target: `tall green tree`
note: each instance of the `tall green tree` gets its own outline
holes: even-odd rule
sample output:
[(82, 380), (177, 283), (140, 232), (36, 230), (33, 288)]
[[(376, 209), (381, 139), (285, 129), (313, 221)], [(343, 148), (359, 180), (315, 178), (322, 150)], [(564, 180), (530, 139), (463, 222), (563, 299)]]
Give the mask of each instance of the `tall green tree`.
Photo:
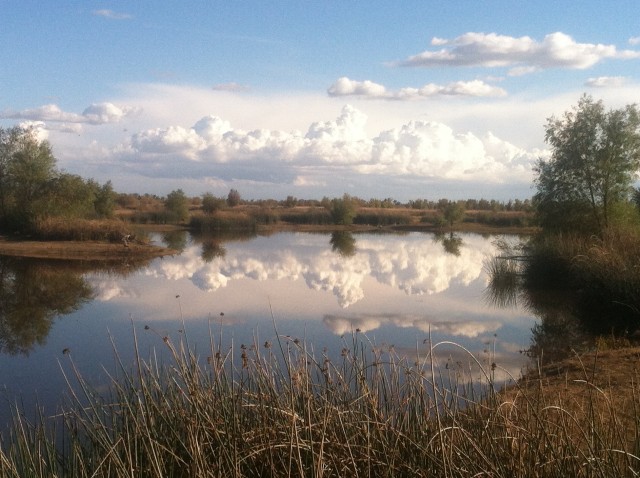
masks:
[(228, 194), (227, 199), (227, 203), (229, 207), (234, 207), (239, 205), (241, 201), (241, 197), (239, 192), (235, 189), (231, 189)]
[(10, 189), (11, 183), (9, 171), (14, 154), (18, 148), (19, 142), (19, 138), (24, 132), (22, 128), (16, 127), (8, 129), (0, 128), (0, 218), (6, 217), (8, 210), (8, 205), (10, 194)]
[(540, 160), (535, 169), (537, 176), (535, 182), (537, 193), (534, 198), (541, 224), (545, 229), (560, 230), (570, 229), (601, 233), (615, 220), (615, 211), (621, 203), (628, 200), (632, 184), (640, 164), (640, 112), (634, 104), (618, 109), (606, 110), (602, 101), (594, 101), (591, 96), (583, 95), (577, 106), (560, 117), (552, 117), (547, 120), (545, 139), (551, 148), (551, 157), (548, 161)]
[(111, 181), (110, 180), (101, 186), (97, 183), (93, 181), (89, 181), (90, 185), (95, 189), (94, 207), (95, 213), (98, 218), (109, 218), (113, 216), (115, 208), (116, 194), (113, 189)]
[(451, 229), (454, 223), (461, 221), (465, 215), (465, 206), (463, 202), (459, 201), (448, 201), (446, 204), (442, 205), (441, 211), (445, 220), (449, 225)]
[(334, 198), (327, 204), (324, 205), (329, 211), (333, 223), (337, 225), (351, 225), (356, 214), (356, 204), (353, 198), (349, 194), (345, 193), (341, 198)]
[(164, 202), (165, 209), (166, 209), (170, 216), (170, 221), (180, 222), (186, 220), (189, 215), (188, 200), (184, 192), (180, 189), (170, 192)]
[(48, 141), (40, 141), (32, 129), (16, 127), (0, 132), (0, 212), (2, 221), (11, 223), (14, 228), (26, 228), (36, 216), (43, 212), (39, 209), (49, 190), (49, 182), (58, 175), (56, 168), (56, 161)]

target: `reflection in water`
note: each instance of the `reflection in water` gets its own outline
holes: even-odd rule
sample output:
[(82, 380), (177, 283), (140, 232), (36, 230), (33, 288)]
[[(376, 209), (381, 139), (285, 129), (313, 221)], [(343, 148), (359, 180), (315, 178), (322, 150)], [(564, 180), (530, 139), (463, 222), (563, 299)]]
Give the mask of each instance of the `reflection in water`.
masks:
[(94, 297), (92, 289), (77, 270), (56, 264), (39, 261), (19, 260), (0, 256), (0, 352), (11, 354), (27, 354), (35, 344), (43, 344), (56, 317), (70, 313)]
[[(309, 289), (316, 291), (327, 291), (333, 294), (342, 308), (351, 307), (365, 298), (364, 284), (369, 279), (401, 291), (410, 296), (439, 294), (453, 285), (467, 285), (483, 276), (483, 257), (495, 251), (490, 242), (478, 237), (467, 248), (460, 242), (459, 255), (444, 254), (439, 244), (427, 240), (420, 234), (402, 236), (358, 235), (357, 248), (353, 234), (331, 236), (332, 251), (326, 247), (326, 235), (282, 234), (277, 239), (259, 238), (237, 247), (227, 242), (225, 256), (220, 260), (208, 262), (202, 259), (202, 248), (194, 245), (186, 248), (181, 255), (155, 262), (146, 273), (150, 276), (172, 280), (187, 279), (203, 291), (217, 291), (243, 279), (252, 279), (265, 282), (288, 279), (295, 281), (302, 278)], [(205, 237), (198, 237), (194, 242), (206, 242)]]
[(451, 254), (456, 256), (460, 256), (460, 248), (462, 247), (463, 243), (462, 237), (452, 231), (448, 234), (438, 234), (435, 236), (435, 240), (441, 242), (446, 253)]
[(175, 250), (181, 252), (187, 247), (188, 241), (189, 236), (187, 231), (183, 230), (178, 230), (174, 231), (167, 231), (162, 234), (162, 238), (163, 242), (167, 245), (167, 247)]
[(346, 258), (354, 256), (356, 252), (356, 240), (353, 234), (347, 231), (335, 231), (331, 235), (330, 243), (333, 251)]
[(618, 315), (616, 310), (621, 305), (595, 294), (573, 287), (566, 274), (554, 264), (534, 254), (530, 254), (526, 245), (509, 245), (504, 243), (499, 245), (501, 253), (488, 260), (485, 265), (489, 278), (486, 297), (489, 302), (499, 307), (513, 307), (520, 305), (535, 314), (540, 320), (532, 329), (531, 343), (526, 353), (537, 359), (543, 359), (547, 362), (559, 360), (593, 345), (596, 336), (605, 333), (610, 333), (615, 330), (615, 321), (606, 319), (612, 315)]
[(217, 258), (223, 258), (227, 252), (224, 247), (217, 239), (207, 239), (202, 244), (202, 248), (201, 257), (204, 262), (208, 263), (212, 261)]
[(421, 315), (379, 314), (369, 314), (362, 316), (351, 316), (327, 315), (322, 319), (325, 326), (337, 335), (343, 335), (357, 331), (365, 333), (375, 330), (385, 325), (391, 325), (402, 328), (412, 327), (424, 333), (437, 332), (460, 337), (474, 338), (486, 333), (494, 333), (503, 325), (497, 320), (467, 320), (439, 321), (431, 319), (427, 316)]
[[(394, 344), (399, 352), (416, 355), (416, 344), (424, 351), (424, 339), (456, 342), (477, 356), (488, 357), (509, 374), (516, 377), (529, 359), (518, 352), (529, 342), (532, 314), (518, 310), (496, 310), (480, 300), (488, 280), (483, 268), (484, 258), (497, 252), (494, 244), (479, 235), (463, 234), (458, 256), (445, 252), (432, 235), (412, 232), (403, 235), (381, 234), (356, 234), (331, 241), (328, 234), (285, 233), (252, 237), (189, 236), (182, 254), (155, 259), (143, 267), (101, 269), (91, 266), (50, 265), (21, 260), (0, 259), (0, 349), (0, 403), (3, 385), (8, 388), (11, 396), (47, 397), (54, 404), (65, 386), (57, 368), (63, 349), (68, 348), (85, 376), (92, 376), (98, 384), (112, 358), (111, 336), (125, 364), (132, 357), (126, 353), (135, 350), (131, 330), (138, 331), (136, 339), (143, 357), (159, 344), (161, 355), (165, 336), (187, 333), (199, 352), (210, 347), (211, 333), (216, 343), (223, 344), (277, 341), (279, 334), (309, 339), (318, 350), (326, 346), (329, 354), (338, 357), (346, 339), (340, 336), (360, 330), (372, 344)], [(18, 312), (17, 297), (29, 311)], [(62, 321), (55, 317), (76, 310)]]
[(127, 261), (114, 263), (61, 261), (19, 258), (0, 256), (0, 353), (13, 354), (28, 354), (36, 344), (40, 345), (44, 344), (55, 319), (78, 310), (85, 304), (101, 297), (86, 278), (87, 274), (91, 273), (109, 276), (124, 277), (149, 264), (149, 260), (134, 262)]

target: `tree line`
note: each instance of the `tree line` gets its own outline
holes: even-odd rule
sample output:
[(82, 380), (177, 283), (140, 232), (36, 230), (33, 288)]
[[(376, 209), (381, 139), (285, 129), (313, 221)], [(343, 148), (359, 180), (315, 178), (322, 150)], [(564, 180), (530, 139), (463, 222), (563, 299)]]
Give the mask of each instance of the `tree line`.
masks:
[(551, 148), (551, 159), (539, 160), (535, 168), (537, 193), (530, 199), (501, 201), (484, 199), (448, 200), (415, 199), (404, 203), (391, 198), (373, 198), (367, 200), (346, 194), (339, 198), (301, 199), (289, 195), (285, 200), (244, 200), (236, 189), (231, 189), (226, 197), (219, 197), (209, 192), (190, 198), (180, 189), (173, 190), (165, 197), (131, 194), (115, 194), (110, 180), (104, 184), (59, 170), (49, 142), (39, 140), (32, 129), (18, 127), (0, 129), (0, 226), (9, 231), (27, 231), (40, 219), (48, 217), (77, 218), (107, 218), (113, 216), (115, 207), (129, 208), (136, 203), (161, 204), (165, 211), (164, 222), (181, 222), (187, 219), (191, 209), (199, 208), (207, 215), (222, 209), (245, 205), (292, 208), (297, 206), (320, 207), (328, 210), (336, 224), (349, 224), (356, 208), (404, 208), (442, 211), (449, 223), (457, 220), (464, 211), (510, 211), (535, 212), (540, 225), (548, 231), (569, 230), (601, 234), (613, 225), (624, 223), (639, 223), (640, 190), (633, 187), (640, 164), (640, 112), (635, 105), (607, 111), (603, 103), (584, 95), (575, 107), (560, 117), (550, 117), (547, 122), (545, 139)]
[(104, 184), (59, 170), (50, 145), (47, 141), (40, 141), (33, 130), (28, 128), (14, 127), (7, 129), (0, 128), (0, 226), (11, 232), (30, 232), (39, 220), (50, 217), (74, 218), (107, 218), (113, 216), (115, 195), (110, 181)]

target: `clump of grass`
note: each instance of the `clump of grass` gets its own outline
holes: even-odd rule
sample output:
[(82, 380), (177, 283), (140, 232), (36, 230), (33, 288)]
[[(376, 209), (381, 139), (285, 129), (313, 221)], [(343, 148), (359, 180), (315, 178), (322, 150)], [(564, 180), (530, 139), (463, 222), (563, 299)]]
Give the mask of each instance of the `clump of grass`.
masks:
[(599, 236), (587, 236), (579, 234), (550, 234), (537, 237), (530, 245), (525, 277), (526, 284), (534, 288), (556, 288), (560, 290), (566, 289), (574, 298), (574, 315), (579, 318), (592, 333), (603, 334), (614, 332), (619, 335), (640, 329), (640, 234), (635, 230), (612, 229)]
[[(234, 214), (220, 211), (212, 215), (195, 215), (190, 218), (189, 228), (197, 232), (203, 233), (210, 232), (222, 233), (239, 231), (248, 232), (255, 232), (259, 222), (257, 218), (252, 215), (244, 213), (238, 213)], [(263, 217), (259, 219), (266, 220)]]
[(568, 403), (522, 384), (509, 392), (496, 393), (493, 375), (496, 363), (486, 368), (468, 351), (468, 366), (440, 368), (436, 353), (446, 346), (463, 348), (452, 343), (426, 344), (411, 358), (374, 346), (357, 333), (335, 360), (326, 351), (316, 354), (305, 342), (289, 337), (246, 346), (223, 348), (212, 337), (210, 349), (200, 357), (184, 338), (176, 344), (168, 337), (161, 338), (170, 355), (170, 362), (162, 364), (154, 354), (145, 362), (138, 353), (133, 370), (121, 363), (107, 394), (98, 394), (71, 363), (70, 384), (71, 401), (62, 412), (61, 430), (48, 431), (44, 418), (31, 425), (17, 413), (10, 435), (0, 445), (0, 475), (5, 476), (138, 476), (161, 477), (186, 476), (394, 476), (504, 477), (553, 476), (630, 476), (640, 469), (636, 448), (640, 438), (637, 389), (624, 413), (584, 375), (585, 403)]
[(332, 219), (328, 210), (322, 207), (312, 207), (308, 208), (295, 208), (284, 211), (279, 214), (280, 220), (285, 223), (301, 225), (325, 225), (332, 224)]
[(376, 209), (360, 210), (353, 219), (354, 224), (361, 224), (378, 226), (399, 225), (407, 225), (413, 223), (413, 219), (409, 212), (405, 210), (396, 211), (398, 210)]
[(88, 220), (84, 219), (44, 218), (36, 221), (33, 226), (32, 233), (35, 237), (41, 240), (76, 240), (78, 241), (89, 240), (120, 242), (125, 235), (130, 234), (130, 228), (122, 221), (115, 219)]

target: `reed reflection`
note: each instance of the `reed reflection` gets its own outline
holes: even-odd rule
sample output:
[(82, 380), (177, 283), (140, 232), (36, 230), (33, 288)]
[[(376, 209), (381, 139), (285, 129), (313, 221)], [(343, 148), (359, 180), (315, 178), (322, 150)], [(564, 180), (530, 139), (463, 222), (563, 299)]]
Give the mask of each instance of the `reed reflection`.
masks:
[(485, 265), (489, 280), (485, 295), (486, 301), (500, 308), (522, 306), (540, 319), (532, 329), (531, 343), (526, 353), (537, 360), (543, 359), (547, 362), (557, 361), (593, 345), (596, 337), (604, 333), (624, 332), (616, 321), (606, 319), (615, 315), (620, 305), (608, 298), (589, 291), (576, 288), (558, 265), (531, 250), (526, 244), (510, 245), (503, 243), (498, 245), (501, 252), (487, 261)]

